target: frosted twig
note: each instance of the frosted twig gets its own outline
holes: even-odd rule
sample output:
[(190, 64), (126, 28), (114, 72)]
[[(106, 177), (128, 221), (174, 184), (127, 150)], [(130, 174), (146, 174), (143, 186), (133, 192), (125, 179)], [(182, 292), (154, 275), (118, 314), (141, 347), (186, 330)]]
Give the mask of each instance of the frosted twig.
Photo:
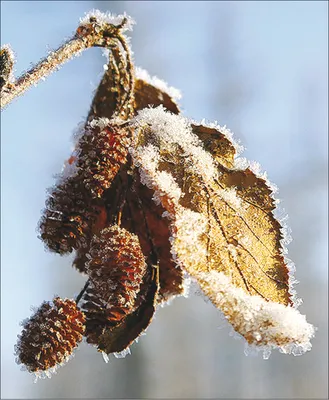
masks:
[(75, 300), (77, 305), (78, 305), (78, 304), (86, 290), (88, 289), (90, 283), (90, 279), (88, 279), (85, 284), (81, 291), (80, 292), (77, 296)]
[[(129, 51), (125, 38), (121, 32), (129, 21), (125, 16), (118, 25), (114, 25), (105, 19), (100, 18), (100, 13), (96, 15), (90, 15), (88, 24), (84, 20), (78, 28), (73, 38), (69, 40), (56, 50), (52, 52), (15, 81), (11, 82), (10, 86), (1, 91), (1, 109), (8, 105), (12, 100), (21, 95), (30, 87), (37, 84), (41, 80), (57, 69), (64, 63), (74, 56), (78, 55), (84, 50), (91, 47), (104, 47), (108, 48), (114, 45), (114, 39), (117, 39), (122, 44), (125, 51)], [(132, 85), (131, 80), (132, 72), (129, 70), (129, 86)], [(127, 67), (130, 63), (130, 54), (127, 55)]]

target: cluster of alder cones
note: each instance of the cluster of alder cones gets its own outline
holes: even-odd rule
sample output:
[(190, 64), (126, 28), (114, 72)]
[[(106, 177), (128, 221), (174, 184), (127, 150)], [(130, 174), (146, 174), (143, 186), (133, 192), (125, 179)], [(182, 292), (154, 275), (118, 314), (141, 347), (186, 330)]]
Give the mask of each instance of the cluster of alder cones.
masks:
[(54, 298), (52, 303), (46, 302), (37, 311), (33, 317), (26, 322), (16, 348), (19, 363), (23, 363), (30, 372), (46, 371), (57, 366), (67, 359), (85, 335), (87, 342), (97, 346), (98, 350), (107, 354), (123, 352), (147, 328), (153, 316), (156, 305), (184, 292), (183, 271), (173, 262), (170, 250), (168, 222), (162, 216), (164, 209), (152, 201), (153, 192), (141, 183), (138, 171), (133, 166), (128, 150), (131, 140), (131, 130), (123, 123), (145, 107), (162, 105), (172, 113), (179, 114), (178, 106), (168, 93), (141, 79), (133, 77), (132, 91), (123, 102), (121, 97), (129, 91), (129, 87), (116, 88), (117, 80), (115, 68), (124, 58), (123, 50), (116, 47), (110, 57), (109, 66), (95, 94), (87, 121), (72, 155), (68, 160), (61, 179), (51, 191), (39, 226), (40, 236), (48, 249), (61, 255), (77, 251), (73, 264), (79, 272), (89, 275), (86, 286), (76, 300)]
[(184, 271), (197, 280), (201, 289), (224, 314), (234, 328), (248, 343), (266, 351), (279, 346), (281, 352), (297, 354), (310, 350), (314, 329), (295, 308), (288, 265), (284, 257), (284, 236), (282, 227), (273, 214), (276, 204), (268, 180), (243, 161), (237, 161), (237, 147), (229, 134), (216, 125), (197, 125), (181, 117), (172, 90), (157, 79), (150, 79), (146, 73), (135, 75), (127, 40), (122, 34), (127, 18), (115, 25), (100, 22), (94, 15), (79, 25), (76, 36), (81, 41), (89, 41), (91, 33), (96, 37), (96, 45), (110, 48), (109, 62), (92, 102), (87, 120), (77, 139), (74, 151), (66, 163), (62, 176), (50, 193), (39, 227), (41, 237), (47, 248), (61, 255), (75, 251), (74, 267), (89, 278), (76, 300), (55, 298), (52, 303), (45, 302), (25, 324), (16, 348), (17, 359), (31, 372), (40, 373), (54, 369), (68, 359), (82, 338), (105, 354), (125, 352), (134, 340), (148, 327), (157, 306), (175, 296), (184, 294)]

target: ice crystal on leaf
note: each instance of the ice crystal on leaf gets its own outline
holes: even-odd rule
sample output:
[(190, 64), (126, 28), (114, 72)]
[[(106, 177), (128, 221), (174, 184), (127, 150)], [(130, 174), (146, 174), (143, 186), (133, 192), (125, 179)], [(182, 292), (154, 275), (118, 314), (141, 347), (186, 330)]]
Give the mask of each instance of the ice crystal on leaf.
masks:
[(145, 69), (138, 67), (136, 67), (135, 73), (137, 79), (142, 80), (151, 86), (159, 90), (160, 96), (162, 95), (163, 98), (163, 93), (167, 94), (172, 100), (176, 102), (182, 98), (182, 95), (180, 91), (174, 87), (170, 86), (164, 81), (155, 76), (151, 76)]
[[(298, 311), (293, 288), (293, 264), (285, 257), (289, 234), (284, 222), (275, 217), (277, 201), (274, 197), (275, 189), (257, 164), (240, 157), (242, 146), (233, 139), (232, 132), (216, 123), (197, 122), (181, 116), (177, 102), (180, 92), (141, 69), (134, 69), (129, 42), (123, 33), (132, 28), (133, 20), (126, 15), (103, 14), (96, 10), (82, 18), (73, 40), (57, 51), (65, 53), (61, 62), (66, 61), (68, 49), (76, 54), (86, 47), (99, 46), (107, 49), (108, 62), (102, 79), (94, 95), (88, 115), (76, 138), (75, 146), (55, 187), (51, 189), (40, 224), (40, 236), (47, 248), (60, 254), (76, 251), (73, 265), (89, 278), (74, 304), (67, 300), (54, 299), (55, 307), (45, 303), (31, 320), (25, 323), (23, 333), (17, 348), (20, 362), (26, 364), (28, 371), (48, 373), (68, 356), (84, 334), (88, 343), (96, 346), (107, 362), (111, 353), (120, 358), (130, 353), (129, 347), (148, 327), (158, 306), (167, 304), (176, 296), (185, 295), (190, 282), (196, 282), (203, 293), (221, 311), (237, 333), (244, 337), (249, 347), (262, 350), (266, 359), (274, 347), (284, 353), (301, 354), (311, 349), (310, 339), (314, 336), (314, 329)], [(11, 53), (4, 48), (1, 52), (1, 83), (6, 86), (11, 72)], [(35, 75), (40, 79), (40, 70), (49, 73), (48, 64), (57, 58), (53, 56), (43, 62)], [(14, 83), (8, 84), (7, 103)], [(74, 317), (81, 322), (77, 326)]]
[(304, 352), (311, 349), (310, 340), (314, 334), (314, 329), (293, 306), (290, 274), (284, 255), (282, 227), (272, 214), (276, 204), (272, 197), (272, 192), (264, 178), (258, 176), (249, 168), (242, 170), (232, 165), (232, 169), (226, 167), (218, 161), (207, 162), (209, 154), (197, 139), (186, 119), (170, 114), (161, 107), (142, 111), (135, 120), (137, 146), (131, 148), (132, 158), (139, 167), (142, 178), (142, 182), (154, 191), (154, 198), (158, 200), (167, 211), (171, 221), (172, 249), (181, 266), (197, 280), (202, 290), (223, 313), (237, 332), (244, 336), (248, 343), (264, 349), (278, 347), (282, 352), (295, 354)]

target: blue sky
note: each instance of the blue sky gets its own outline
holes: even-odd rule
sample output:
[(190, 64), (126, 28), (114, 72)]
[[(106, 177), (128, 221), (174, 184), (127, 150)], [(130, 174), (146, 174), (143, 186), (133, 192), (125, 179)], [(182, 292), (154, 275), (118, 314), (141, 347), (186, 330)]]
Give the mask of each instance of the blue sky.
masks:
[[(328, 3), (311, 1), (273, 2), (236, 2), (231, 5), (234, 15), (234, 47), (232, 51), (237, 63), (232, 69), (233, 79), (237, 71), (245, 79), (248, 90), (240, 115), (222, 115), (220, 109), (212, 104), (211, 95), (225, 83), (222, 76), (210, 68), (214, 58), (218, 64), (221, 56), (208, 30), (212, 23), (215, 28), (221, 12), (221, 2), (158, 2), (117, 2), (116, 8), (128, 11), (137, 21), (132, 40), (136, 63), (182, 90), (184, 96), (181, 102), (186, 115), (198, 119), (216, 120), (222, 125), (237, 127), (236, 135), (242, 138), (247, 148), (245, 156), (260, 162), (273, 181), (281, 188), (280, 195), (292, 207), (288, 210), (293, 228), (297, 232), (291, 257), (298, 260), (302, 239), (311, 234), (307, 227), (315, 220), (317, 226), (311, 227), (315, 265), (301, 264), (300, 274), (306, 277), (306, 271), (311, 269), (321, 279), (326, 279), (327, 235), (327, 189), (326, 174), (320, 176), (320, 184), (314, 185), (320, 174), (310, 168), (324, 168), (327, 164), (328, 120)], [(59, 71), (12, 103), (1, 115), (1, 236), (2, 360), (6, 368), (2, 370), (4, 397), (19, 397), (26, 393), (34, 397), (39, 392), (30, 385), (31, 380), (15, 366), (12, 354), (17, 335), (20, 331), (19, 322), (30, 315), (30, 305), (37, 305), (56, 294), (63, 296), (72, 296), (78, 292), (84, 280), (69, 266), (70, 258), (62, 259), (44, 251), (43, 245), (37, 237), (36, 228), (46, 197), (46, 189), (54, 184), (54, 174), (59, 173), (63, 162), (71, 152), (71, 135), (77, 125), (87, 114), (92, 94), (101, 76), (104, 61), (98, 49), (92, 49), (67, 64)], [(80, 16), (95, 6), (92, 2), (1, 1), (1, 44), (10, 43), (17, 56), (16, 71), (17, 75), (46, 54), (47, 50), (58, 47), (74, 31)], [(291, 197), (289, 187), (303, 185), (303, 191)]]

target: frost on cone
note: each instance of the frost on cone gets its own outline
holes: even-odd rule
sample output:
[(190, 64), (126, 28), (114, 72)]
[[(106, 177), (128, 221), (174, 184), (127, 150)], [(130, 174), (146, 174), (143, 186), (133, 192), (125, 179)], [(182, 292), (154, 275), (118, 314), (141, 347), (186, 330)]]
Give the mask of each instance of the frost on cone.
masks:
[(13, 78), (14, 54), (9, 45), (4, 45), (0, 50), (0, 90), (10, 87)]
[(23, 330), (19, 338), (16, 348), (17, 362), (24, 365), (29, 372), (45, 371), (65, 362), (82, 339), (85, 328), (85, 319), (84, 315), (78, 308), (74, 300), (55, 298), (52, 305), (48, 302), (44, 302), (32, 317), (28, 321), (23, 324)]
[[(57, 185), (50, 191), (50, 195), (46, 202), (46, 208), (39, 224), (40, 236), (49, 250), (62, 254), (65, 254), (88, 246), (92, 233), (99, 233), (97, 226), (104, 228), (106, 217), (104, 210), (102, 197), (103, 191), (109, 188), (121, 165), (125, 163), (127, 159), (128, 147), (130, 142), (129, 131), (110, 124), (108, 119), (100, 118), (92, 121), (80, 138), (74, 153), (67, 165), (69, 172), (64, 171), (63, 177)], [(83, 270), (83, 266), (80, 262), (75, 264), (79, 270)], [(70, 174), (70, 170), (75, 171)]]
[(90, 195), (84, 186), (83, 178), (79, 175), (75, 175), (58, 184), (51, 192), (49, 197), (46, 202), (46, 208), (39, 224), (40, 236), (48, 249), (57, 253), (62, 254), (71, 253), (75, 248), (86, 247), (92, 224), (98, 219), (99, 210), (96, 204), (91, 203)]
[(92, 283), (84, 296), (84, 304), (83, 309), (86, 315), (86, 335), (88, 343), (98, 344), (98, 339), (106, 327), (112, 327), (118, 324), (129, 314), (135, 310), (143, 279), (147, 271), (147, 266), (136, 235), (132, 234), (126, 230), (116, 225), (101, 231), (100, 235), (92, 240), (90, 252), (88, 256), (89, 260), (86, 265), (86, 269)]
[(79, 154), (77, 161), (77, 167), (80, 173), (83, 177), (85, 187), (90, 192), (93, 197), (101, 197), (104, 191), (109, 188), (121, 165), (127, 161), (128, 148), (130, 144), (129, 130), (122, 128), (113, 124), (106, 118), (100, 118), (91, 121), (85, 132), (80, 139), (77, 150)]
[(0, 90), (10, 88), (11, 84), (13, 80), (14, 54), (10, 46), (6, 45), (1, 48), (0, 53)]

